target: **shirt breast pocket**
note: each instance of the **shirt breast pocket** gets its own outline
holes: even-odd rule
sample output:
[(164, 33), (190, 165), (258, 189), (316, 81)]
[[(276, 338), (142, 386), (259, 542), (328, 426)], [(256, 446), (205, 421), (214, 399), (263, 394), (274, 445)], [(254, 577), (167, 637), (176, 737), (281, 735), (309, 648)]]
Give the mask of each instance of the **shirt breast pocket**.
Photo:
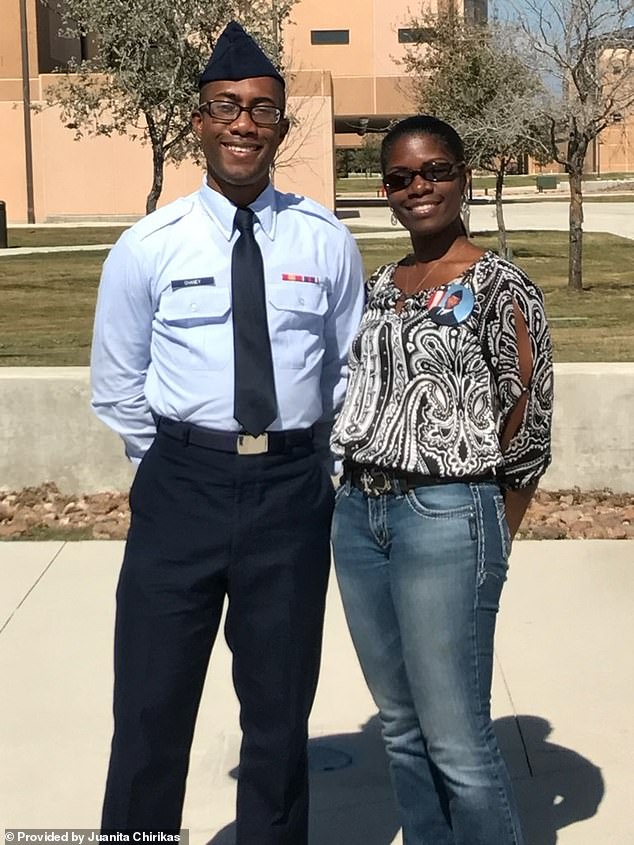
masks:
[(281, 368), (300, 369), (323, 354), (324, 316), (328, 307), (327, 290), (319, 284), (295, 282), (267, 286), (267, 296), (269, 304), (270, 332), (274, 360)]
[(200, 370), (219, 370), (224, 368), (229, 361), (233, 347), (231, 322), (229, 318), (231, 310), (230, 294), (229, 289), (203, 285), (187, 288), (180, 288), (163, 294), (156, 317), (159, 332), (169, 344), (169, 354), (189, 369)]

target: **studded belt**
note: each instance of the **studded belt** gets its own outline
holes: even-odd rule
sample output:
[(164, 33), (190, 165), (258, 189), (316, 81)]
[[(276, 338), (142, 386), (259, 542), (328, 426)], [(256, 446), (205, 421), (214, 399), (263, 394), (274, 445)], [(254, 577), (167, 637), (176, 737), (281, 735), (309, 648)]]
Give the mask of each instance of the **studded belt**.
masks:
[(343, 468), (342, 484), (348, 483), (371, 498), (389, 494), (406, 493), (418, 487), (452, 483), (477, 483), (495, 480), (495, 475), (491, 472), (479, 475), (472, 475), (456, 477), (444, 477), (434, 476), (394, 469), (383, 468), (378, 466), (354, 463), (346, 461)]

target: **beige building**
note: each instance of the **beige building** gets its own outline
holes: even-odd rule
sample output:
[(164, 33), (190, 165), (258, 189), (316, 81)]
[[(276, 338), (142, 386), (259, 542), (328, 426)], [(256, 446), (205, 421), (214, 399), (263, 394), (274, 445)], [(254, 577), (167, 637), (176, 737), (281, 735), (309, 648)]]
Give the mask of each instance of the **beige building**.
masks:
[[(149, 147), (124, 137), (87, 137), (79, 142), (73, 141), (73, 131), (63, 125), (55, 108), (36, 113), (28, 109), (28, 103), (40, 104), (54, 68), (64, 66), (71, 57), (89, 57), (94, 45), (83, 40), (59, 37), (59, 18), (38, 0), (0, 0), (0, 121), (4, 131), (0, 137), (0, 198), (6, 202), (9, 221), (52, 221), (60, 219), (141, 216), (151, 179), (151, 155)], [(283, 190), (298, 190), (334, 207), (334, 175), (333, 130), (341, 144), (358, 143), (366, 128), (381, 128), (411, 111), (400, 61), (411, 34), (407, 27), (409, 0), (302, 0), (294, 7), (292, 22), (286, 28), (287, 65), (291, 66), (289, 109), (297, 119), (297, 127), (291, 134), (275, 170), (276, 185)], [(161, 204), (196, 188), (201, 178), (200, 169), (187, 162), (178, 168), (167, 166)], [(486, 0), (458, 0), (458, 11), (475, 20), (486, 16)]]
[[(27, 106), (40, 103), (54, 68), (64, 65), (71, 57), (89, 57), (93, 43), (59, 37), (59, 20), (40, 0), (0, 0), (0, 126), (0, 199), (6, 202), (8, 219), (13, 222), (135, 217), (142, 215), (151, 181), (151, 148), (126, 137), (87, 137), (77, 143), (73, 132), (62, 123), (56, 108), (35, 113)], [(412, 36), (407, 22), (416, 4), (403, 0), (300, 0), (284, 33), (288, 65), (292, 67), (289, 83), (289, 109), (298, 123), (281, 154), (274, 175), (278, 188), (305, 193), (334, 208), (334, 145), (356, 145), (365, 131), (385, 128), (392, 120), (412, 112), (401, 61)], [(608, 129), (599, 155), (601, 171), (634, 169), (630, 137), (624, 125)], [(192, 162), (177, 167), (167, 166), (160, 205), (197, 188), (203, 174)], [(457, 0), (456, 9), (470, 21), (486, 20), (488, 0)], [(439, 10), (451, 0), (437, 0)]]
[[(78, 142), (74, 140), (74, 132), (61, 122), (59, 109), (48, 108), (36, 113), (28, 106), (42, 104), (44, 91), (53, 78), (50, 71), (67, 63), (71, 56), (88, 57), (93, 44), (59, 37), (59, 19), (38, 0), (0, 0), (0, 124), (3, 130), (0, 136), (0, 199), (6, 203), (9, 222), (40, 222), (75, 219), (122, 219), (142, 216), (152, 177), (152, 159), (150, 147), (125, 136), (87, 137)], [(321, 72), (295, 74), (294, 96), (289, 97), (289, 108), (303, 116), (311, 131), (298, 143), (297, 135), (290, 138), (276, 175), (276, 181), (282, 190), (300, 189), (332, 206), (334, 202), (334, 168), (332, 152), (332, 88), (329, 74)], [(201, 169), (190, 161), (177, 167), (167, 165), (160, 205), (196, 189), (202, 178)], [(301, 154), (292, 155), (292, 150), (301, 148)], [(298, 164), (291, 167), (289, 161), (296, 159)]]
[[(337, 146), (351, 140), (345, 135), (360, 135), (369, 129), (382, 130), (396, 118), (411, 114), (412, 107), (407, 78), (404, 74), (402, 63), (407, 45), (412, 43), (413, 37), (410, 21), (417, 4), (407, 0), (301, 0), (293, 9), (292, 19), (285, 31), (285, 45), (291, 66), (300, 69), (328, 69), (333, 81), (335, 133)], [(429, 7), (433, 13), (452, 3), (457, 13), (472, 22), (486, 21), (488, 0), (431, 0)]]

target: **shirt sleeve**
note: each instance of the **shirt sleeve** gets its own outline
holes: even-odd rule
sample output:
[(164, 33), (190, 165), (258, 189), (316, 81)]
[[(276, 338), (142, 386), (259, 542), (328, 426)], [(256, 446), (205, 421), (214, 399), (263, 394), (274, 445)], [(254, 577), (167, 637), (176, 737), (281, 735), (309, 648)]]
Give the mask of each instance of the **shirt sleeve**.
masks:
[(325, 350), (321, 374), (322, 415), (315, 426), (315, 449), (327, 464), (331, 475), (335, 470), (329, 444), (330, 435), (334, 419), (343, 402), (348, 376), (348, 351), (360, 323), (364, 304), (364, 273), (362, 261), (356, 242), (350, 233), (346, 230), (340, 254), (338, 277), (332, 279), (329, 295), (329, 304), (325, 319)]
[(97, 301), (91, 356), (92, 407), (99, 418), (123, 438), (126, 454), (133, 463), (138, 463), (151, 444), (156, 432), (154, 423), (144, 390), (150, 358), (152, 324), (154, 313), (149, 275), (144, 266), (141, 246), (133, 231), (127, 231), (116, 243), (104, 264)]
[[(501, 484), (506, 488), (515, 489), (536, 484), (551, 462), (551, 427), (553, 403), (553, 376), (551, 340), (541, 292), (518, 268), (512, 268), (501, 281), (487, 306), (487, 314), (484, 323), (483, 346), (493, 378), (498, 420), (498, 433), (502, 432), (510, 414), (521, 399), (526, 396), (523, 417), (504, 452), (504, 463), (500, 475)], [(522, 378), (517, 330), (514, 308), (518, 307), (524, 319), (529, 340), (532, 366), (528, 383)]]

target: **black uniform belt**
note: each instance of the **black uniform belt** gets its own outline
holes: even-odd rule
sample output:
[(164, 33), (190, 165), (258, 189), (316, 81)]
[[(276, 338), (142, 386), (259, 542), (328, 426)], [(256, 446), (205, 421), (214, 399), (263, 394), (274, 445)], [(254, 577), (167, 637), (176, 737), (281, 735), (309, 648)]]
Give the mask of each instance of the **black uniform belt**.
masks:
[(313, 437), (313, 428), (265, 432), (258, 436), (237, 432), (226, 432), (209, 429), (164, 417), (155, 416), (156, 427), (160, 433), (177, 440), (207, 449), (243, 455), (266, 454), (281, 454), (290, 452), (293, 447), (311, 445)]
[(447, 477), (430, 476), (425, 474), (354, 463), (346, 461), (343, 468), (342, 483), (349, 483), (371, 498), (386, 494), (405, 493), (417, 487), (453, 483), (476, 483), (492, 481), (496, 478), (493, 472), (475, 476)]

